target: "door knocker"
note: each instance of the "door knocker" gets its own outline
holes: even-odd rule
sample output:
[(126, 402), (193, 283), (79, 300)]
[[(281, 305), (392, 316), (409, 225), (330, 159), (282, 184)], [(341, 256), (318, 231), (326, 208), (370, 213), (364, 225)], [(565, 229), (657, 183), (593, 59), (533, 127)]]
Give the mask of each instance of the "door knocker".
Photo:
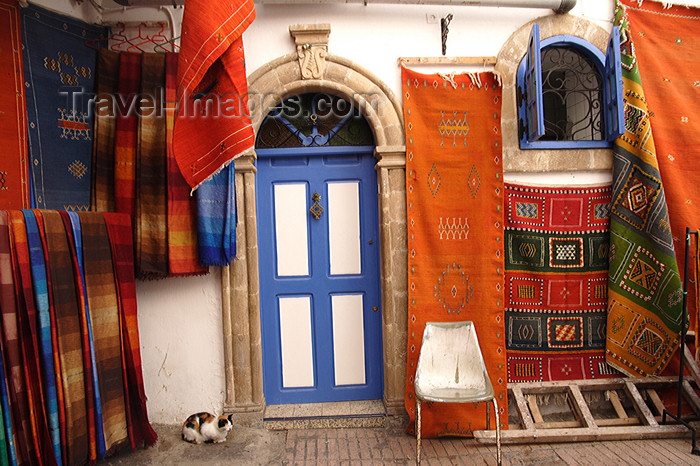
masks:
[(316, 192), (314, 192), (313, 196), (312, 194), (312, 199), (314, 202), (310, 209), (309, 209), (315, 220), (316, 219), (320, 219), (324, 210), (324, 208), (320, 205), (319, 200), (320, 202), (321, 196)]

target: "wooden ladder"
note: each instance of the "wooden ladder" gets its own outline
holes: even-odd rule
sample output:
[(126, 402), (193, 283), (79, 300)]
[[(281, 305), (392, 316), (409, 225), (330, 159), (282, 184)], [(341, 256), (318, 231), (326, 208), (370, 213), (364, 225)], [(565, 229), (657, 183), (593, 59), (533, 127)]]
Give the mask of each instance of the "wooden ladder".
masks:
[[(508, 391), (514, 402), (520, 421), (518, 426), (509, 425), (509, 430), (501, 430), (501, 442), (508, 444), (523, 443), (545, 443), (683, 437), (691, 432), (681, 424), (661, 424), (664, 406), (657, 390), (678, 388), (678, 377), (647, 377), (642, 378), (626, 378), (522, 383), (509, 384)], [(537, 400), (540, 395), (565, 395), (575, 419), (571, 420), (545, 422)], [(584, 392), (601, 392), (611, 404), (616, 417), (595, 418), (584, 396)], [(688, 380), (683, 379), (683, 399), (700, 415), (700, 399)], [(475, 438), (482, 443), (493, 443), (496, 439), (495, 430), (474, 431)], [(636, 415), (630, 416), (623, 405), (620, 392), (633, 408)], [(668, 423), (674, 421), (667, 417)]]

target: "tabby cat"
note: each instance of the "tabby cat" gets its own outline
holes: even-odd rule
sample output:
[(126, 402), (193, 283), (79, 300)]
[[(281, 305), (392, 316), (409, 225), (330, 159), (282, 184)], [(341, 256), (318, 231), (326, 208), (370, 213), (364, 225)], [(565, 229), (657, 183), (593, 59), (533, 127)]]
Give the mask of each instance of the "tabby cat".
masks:
[(182, 439), (191, 443), (199, 444), (204, 443), (219, 443), (225, 441), (228, 433), (232, 428), (232, 415), (226, 416), (216, 416), (207, 412), (202, 412), (192, 415), (187, 418), (183, 425), (182, 434)]

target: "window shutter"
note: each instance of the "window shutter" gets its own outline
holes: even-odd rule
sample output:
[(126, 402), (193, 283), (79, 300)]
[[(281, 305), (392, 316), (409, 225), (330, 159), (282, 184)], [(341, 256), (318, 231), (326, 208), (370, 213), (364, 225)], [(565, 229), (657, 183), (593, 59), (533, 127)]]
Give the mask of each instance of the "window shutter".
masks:
[(525, 83), (527, 140), (530, 142), (537, 140), (544, 135), (544, 122), (542, 96), (540, 39), (539, 28), (539, 24), (534, 24), (530, 35), (526, 57), (526, 64)]
[(606, 54), (605, 71), (605, 116), (606, 140), (612, 141), (624, 133), (624, 114), (623, 87), (620, 56), (620, 41), (619, 26), (615, 26), (612, 31), (608, 45)]

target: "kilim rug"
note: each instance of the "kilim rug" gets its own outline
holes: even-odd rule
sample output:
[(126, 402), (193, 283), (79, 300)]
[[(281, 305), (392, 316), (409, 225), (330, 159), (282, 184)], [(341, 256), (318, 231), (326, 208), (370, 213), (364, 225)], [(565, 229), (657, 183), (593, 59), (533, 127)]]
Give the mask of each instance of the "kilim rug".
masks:
[(84, 280), (79, 261), (78, 246), (71, 222), (69, 212), (60, 210), (59, 214), (63, 223), (68, 242), (69, 254), (72, 265), (73, 280), (75, 284), (75, 290), (80, 326), (80, 338), (82, 342), (82, 353), (83, 373), (85, 382), (84, 393), (86, 412), (86, 420), (88, 436), (89, 460), (93, 461), (97, 459), (97, 436), (96, 423), (101, 423), (97, 416), (96, 405), (99, 395), (95, 390), (96, 385), (95, 374), (94, 351), (92, 337), (90, 330), (89, 313), (88, 304), (86, 299)]
[(195, 198), (190, 195), (190, 188), (180, 172), (173, 150), (173, 133), (175, 113), (176, 97), (177, 64), (178, 54), (169, 52), (166, 54), (165, 75), (165, 102), (166, 124), (167, 168), (168, 205), (167, 210), (168, 252), (169, 272), (170, 276), (200, 275), (208, 273), (208, 268), (200, 266), (196, 225), (196, 209)]
[(86, 291), (90, 312), (100, 396), (105, 446), (108, 453), (127, 439), (123, 376), (121, 352), (119, 312), (110, 244), (103, 215), (99, 213), (80, 213)]
[(130, 444), (133, 451), (144, 443), (149, 446), (155, 445), (158, 436), (150, 424), (148, 418), (140, 352), (133, 254), (132, 229), (130, 216), (116, 213), (103, 213), (109, 238), (116, 284), (119, 309), (122, 363), (127, 424)]
[[(500, 123), (501, 111), (501, 87), (492, 73), (483, 73), (442, 78), (438, 75), (426, 75), (404, 68), (402, 74), (404, 116), (406, 132), (406, 177), (408, 237), (408, 319), (407, 372), (405, 405), (411, 420), (407, 430), (414, 432), (415, 406), (414, 378), (426, 321), (473, 321), (490, 378), (496, 392), (502, 427), (508, 423), (506, 388), (507, 381), (503, 289), (503, 190)], [(422, 412), (422, 436), (470, 436), (474, 430), (485, 429), (486, 403), (459, 404), (425, 403)]]
[(236, 253), (236, 240), (235, 236), (236, 216), (235, 187), (235, 169), (232, 163), (216, 174), (210, 179), (202, 183), (195, 193), (197, 205), (197, 229), (199, 256), (200, 263), (205, 266), (227, 266)]
[(116, 122), (115, 113), (115, 100), (118, 88), (120, 54), (104, 48), (98, 50), (96, 69), (95, 88), (96, 96), (93, 151), (93, 197), (92, 204), (95, 211), (115, 211), (114, 191), (115, 143)]
[[(647, 105), (659, 170), (664, 184), (664, 191), (679, 271), (682, 279), (685, 253), (685, 228), (697, 229), (700, 225), (700, 166), (700, 148), (697, 143), (697, 136), (700, 132), (700, 94), (698, 96), (700, 63), (697, 51), (700, 46), (700, 8), (670, 6), (652, 1), (643, 3), (635, 1), (625, 0), (620, 3), (628, 20), (629, 32), (624, 37), (627, 50), (634, 42), (634, 52)], [(695, 309), (697, 301), (694, 287), (690, 286), (688, 298), (688, 310)], [(691, 250), (689, 255), (692, 263), (697, 251)], [(689, 265), (690, 279), (694, 280), (693, 267)], [(691, 312), (692, 320), (697, 325), (696, 312)], [(662, 228), (669, 228), (663, 221), (658, 225)]]
[(91, 438), (91, 455), (96, 455), (96, 459), (104, 459), (106, 451), (100, 391), (100, 385), (98, 379), (93, 327), (91, 320), (91, 312), (87, 295), (86, 280), (86, 275), (83, 258), (83, 237), (78, 212), (60, 212), (66, 229), (72, 233), (69, 237), (74, 246), (72, 253), (75, 257), (74, 273), (78, 273), (74, 279), (79, 283), (79, 287), (76, 291), (79, 295), (85, 314), (80, 316), (83, 334), (83, 342), (88, 344), (83, 349), (83, 357), (86, 377), (92, 384), (90, 392), (86, 391), (86, 396), (92, 396), (88, 405), (88, 412), (94, 412), (92, 422), (89, 426)]
[(59, 211), (42, 211), (41, 215), (45, 229), (50, 278), (55, 315), (65, 409), (66, 450), (63, 456), (68, 464), (84, 463), (88, 460), (90, 441), (88, 434), (88, 418), (86, 405), (86, 387), (92, 386), (85, 383), (82, 343), (82, 334), (79, 304), (76, 294), (77, 285), (74, 280), (73, 265), (68, 237)]
[(166, 123), (163, 109), (162, 94), (165, 83), (165, 53), (143, 53), (141, 60), (141, 91), (143, 95), (140, 103), (139, 134), (137, 153), (135, 239), (136, 254), (135, 261), (137, 278), (146, 279), (166, 278), (169, 270), (168, 261), (167, 224), (167, 191)]
[[(247, 108), (247, 84), (242, 34), (255, 18), (254, 0), (238, 0), (234, 2), (213, 2), (209, 0), (191, 0), (183, 16), (181, 45), (178, 64), (178, 114), (175, 121), (173, 138), (175, 158), (187, 183), (194, 189), (237, 157), (254, 146), (254, 135)], [(216, 110), (207, 115), (207, 105)]]
[(37, 222), (34, 212), (30, 210), (23, 210), (25, 221), (31, 266), (33, 290), (37, 307), (39, 328), (40, 357), (42, 370), (42, 376), (49, 428), (52, 440), (54, 454), (58, 464), (62, 464), (61, 455), (59, 421), (57, 394), (51, 332), (51, 321), (49, 307), (49, 298), (43, 247)]
[[(3, 444), (6, 442), (7, 445), (0, 445), (0, 460), (4, 459), (13, 465), (17, 464), (17, 460), (15, 448), (14, 434), (12, 429), (11, 416), (9, 402), (9, 396), (7, 386), (7, 379), (4, 365), (3, 358), (0, 358), (0, 391), (2, 410), (2, 420), (4, 428), (3, 434), (0, 435), (4, 435)], [(7, 447), (4, 451), (5, 455), (2, 455), (3, 449), (2, 451), (3, 446)], [(2, 345), (0, 343), (0, 349), (2, 349)]]
[(24, 375), (21, 345), (18, 327), (17, 300), (15, 292), (10, 245), (8, 212), (0, 210), (0, 311), (3, 323), (1, 327), (2, 333), (2, 346), (5, 365), (11, 419), (18, 463), (27, 463), (35, 457), (36, 452), (32, 436), (29, 403), (24, 384)]
[(120, 56), (117, 107), (115, 126), (114, 171), (114, 185), (115, 207), (116, 212), (133, 215), (136, 207), (136, 187), (136, 155), (138, 136), (138, 121), (137, 110), (141, 79), (141, 54), (122, 52)]
[(93, 89), (96, 58), (96, 50), (84, 46), (87, 39), (106, 37), (107, 28), (93, 25), (31, 5), (21, 9), (22, 19), (22, 38), (29, 142), (30, 164), (35, 204), (37, 208), (68, 210), (89, 210), (91, 197), (91, 173), (93, 142), (93, 123), (88, 101)]
[(0, 0), (0, 43), (5, 44), (0, 49), (0, 59), (7, 71), (0, 74), (0, 89), (5, 90), (5, 97), (0, 100), (0, 147), (3, 147), (3, 155), (0, 159), (0, 206), (6, 209), (17, 209), (29, 207), (29, 182), (27, 158), (27, 133), (24, 78), (23, 77), (20, 29), (20, 6), (16, 0)]
[(509, 382), (519, 382), (586, 379), (620, 376), (605, 360), (609, 226), (611, 188), (607, 186), (550, 188), (541, 186), (528, 186), (505, 183), (505, 298), (506, 340)]
[(32, 434), (37, 456), (35, 460), (38, 464), (50, 465), (57, 464), (49, 431), (49, 425), (47, 413), (45, 408), (39, 354), (37, 319), (37, 310), (34, 298), (29, 251), (24, 217), (20, 209), (7, 211), (10, 224), (10, 234), (15, 290), (18, 306), (18, 316), (17, 320), (23, 357), (25, 388), (29, 403)]
[(59, 423), (59, 435), (61, 451), (61, 456), (64, 462), (68, 451), (68, 430), (66, 421), (67, 417), (66, 404), (63, 382), (63, 373), (60, 354), (56, 308), (56, 302), (53, 289), (53, 281), (51, 277), (51, 272), (49, 252), (50, 245), (48, 238), (45, 222), (40, 210), (32, 210), (35, 216), (43, 251), (46, 274), (47, 292), (49, 303), (49, 312), (52, 352), (54, 365), (54, 373), (56, 389), (56, 398)]
[[(618, 4), (615, 18), (621, 32), (621, 53), (626, 121), (625, 132), (614, 144), (613, 192), (612, 196), (610, 238), (609, 289), (606, 353), (607, 362), (626, 374), (639, 376), (659, 374), (666, 366), (679, 345), (679, 336), (682, 311), (682, 288), (677, 265), (664, 188), (659, 171), (657, 155), (667, 156), (656, 151), (649, 111), (644, 95), (624, 8)], [(670, 105), (665, 99), (663, 105)]]

